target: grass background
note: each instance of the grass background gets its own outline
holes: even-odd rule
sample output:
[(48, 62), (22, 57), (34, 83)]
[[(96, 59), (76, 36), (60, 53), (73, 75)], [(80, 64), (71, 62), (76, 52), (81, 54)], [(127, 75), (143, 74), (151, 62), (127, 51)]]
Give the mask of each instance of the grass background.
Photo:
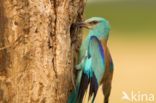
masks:
[[(95, 16), (99, 16), (108, 19), (111, 25), (111, 29), (109, 41), (108, 45), (110, 49), (114, 62), (115, 67), (114, 72), (113, 82), (112, 86), (112, 90), (110, 98), (110, 103), (131, 103), (129, 102), (121, 99), (122, 95), (122, 91), (124, 91), (130, 94), (132, 90), (137, 93), (139, 91), (142, 93), (151, 93), (155, 95), (156, 97), (156, 1), (152, 0), (97, 0), (88, 0), (88, 3), (86, 5), (85, 14), (85, 18), (89, 18)], [(95, 103), (103, 103), (103, 98), (102, 93), (100, 87)], [(148, 103), (150, 102), (132, 102), (135, 103)], [(155, 103), (156, 103), (156, 98), (155, 96), (155, 101), (150, 103)], [(88, 32), (84, 32), (85, 36)]]

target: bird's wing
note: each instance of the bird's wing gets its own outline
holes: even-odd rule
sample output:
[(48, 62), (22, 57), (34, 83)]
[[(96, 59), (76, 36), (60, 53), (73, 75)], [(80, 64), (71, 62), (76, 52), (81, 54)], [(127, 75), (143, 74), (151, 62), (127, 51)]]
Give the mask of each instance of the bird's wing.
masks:
[(104, 48), (103, 48), (101, 43), (96, 36), (91, 36), (89, 43), (88, 49), (88, 53), (89, 53), (92, 59), (92, 69), (94, 73), (98, 83), (99, 85), (101, 80), (102, 80), (105, 70), (105, 64), (106, 66), (105, 61), (105, 57)]
[[(99, 86), (104, 74), (106, 66), (104, 65), (106, 65), (105, 62), (105, 58), (104, 49), (101, 43), (97, 37), (95, 36), (91, 36), (89, 41), (88, 50), (88, 58), (91, 58), (91, 66), (89, 66), (92, 72), (93, 73), (89, 75), (91, 75), (90, 82), (89, 98), (90, 99), (91, 99), (93, 103), (96, 96), (98, 88), (98, 86)], [(94, 98), (91, 98), (92, 97)]]
[(83, 98), (86, 91), (88, 87), (88, 85), (90, 85), (89, 94), (89, 98), (90, 100), (92, 96), (93, 97), (92, 100), (93, 102), (95, 98), (97, 93), (98, 87), (100, 83), (100, 81), (101, 81), (104, 74), (105, 68), (104, 51), (102, 46), (101, 43), (96, 36), (91, 36), (89, 40), (89, 42), (87, 48), (87, 56), (85, 60), (84, 58), (84, 62), (82, 66), (81, 65), (82, 71), (81, 77), (79, 85), (78, 93), (76, 101), (78, 101), (78, 103), (82, 103)]

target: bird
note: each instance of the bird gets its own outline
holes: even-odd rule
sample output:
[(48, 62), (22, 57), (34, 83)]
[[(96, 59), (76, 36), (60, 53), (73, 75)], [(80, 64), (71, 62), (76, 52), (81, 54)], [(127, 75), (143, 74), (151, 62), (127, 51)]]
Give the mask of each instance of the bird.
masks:
[(81, 28), (85, 28), (89, 29), (89, 32), (85, 39), (82, 41), (79, 52), (79, 64), (75, 65), (77, 72), (76, 86), (71, 93), (68, 98), (68, 103), (82, 103), (83, 101), (83, 99), (88, 87), (89, 87), (89, 99), (91, 99), (92, 103), (94, 103), (95, 98), (97, 94), (97, 91), (100, 85), (102, 85), (102, 89), (104, 97), (104, 103), (109, 103), (109, 98), (111, 90), (112, 81), (114, 68), (113, 61), (109, 50), (107, 44), (109, 36), (110, 29), (110, 25), (108, 21), (104, 18), (100, 17), (92, 17), (82, 22), (75, 23), (77, 24), (75, 25)]

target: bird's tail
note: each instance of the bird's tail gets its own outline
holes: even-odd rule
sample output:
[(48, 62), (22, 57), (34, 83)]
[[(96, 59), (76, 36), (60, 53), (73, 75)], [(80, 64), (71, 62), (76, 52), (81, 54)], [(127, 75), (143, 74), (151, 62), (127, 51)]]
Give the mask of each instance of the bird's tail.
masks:
[(77, 103), (76, 100), (78, 93), (78, 85), (71, 93), (68, 98), (68, 103)]
[(90, 83), (89, 95), (89, 99), (92, 99), (92, 103), (93, 103), (96, 96), (96, 95), (98, 88), (98, 84), (94, 74), (93, 72), (93, 76), (90, 78), (87, 74), (83, 73), (82, 76), (79, 89), (77, 96), (76, 102), (77, 101), (76, 103), (82, 103), (84, 96), (85, 92), (86, 92), (89, 85)]

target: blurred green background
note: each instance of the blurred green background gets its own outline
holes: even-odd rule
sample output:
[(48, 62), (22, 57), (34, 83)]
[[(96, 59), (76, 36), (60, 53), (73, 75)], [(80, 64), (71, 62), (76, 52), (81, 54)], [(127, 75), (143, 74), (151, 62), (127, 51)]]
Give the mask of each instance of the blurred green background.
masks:
[[(151, 93), (155, 95), (156, 97), (156, 1), (152, 0), (88, 0), (86, 5), (85, 14), (85, 18), (89, 18), (94, 16), (98, 16), (106, 18), (110, 22), (111, 26), (111, 29), (109, 41), (108, 45), (110, 49), (114, 62), (115, 67), (114, 72), (113, 82), (111, 95), (110, 99), (110, 103), (130, 103), (129, 101), (123, 100), (120, 98), (124, 95), (122, 95), (122, 91), (124, 91), (128, 94), (130, 95), (131, 91), (137, 92), (139, 91), (142, 93)], [(102, 103), (103, 99), (101, 89), (99, 89), (98, 95), (96, 99), (96, 103)], [(146, 101), (142, 102), (135, 102), (135, 101), (132, 103), (149, 103), (151, 102)], [(155, 101), (151, 103), (156, 103), (156, 98), (155, 96)], [(86, 34), (86, 32), (83, 33)]]

